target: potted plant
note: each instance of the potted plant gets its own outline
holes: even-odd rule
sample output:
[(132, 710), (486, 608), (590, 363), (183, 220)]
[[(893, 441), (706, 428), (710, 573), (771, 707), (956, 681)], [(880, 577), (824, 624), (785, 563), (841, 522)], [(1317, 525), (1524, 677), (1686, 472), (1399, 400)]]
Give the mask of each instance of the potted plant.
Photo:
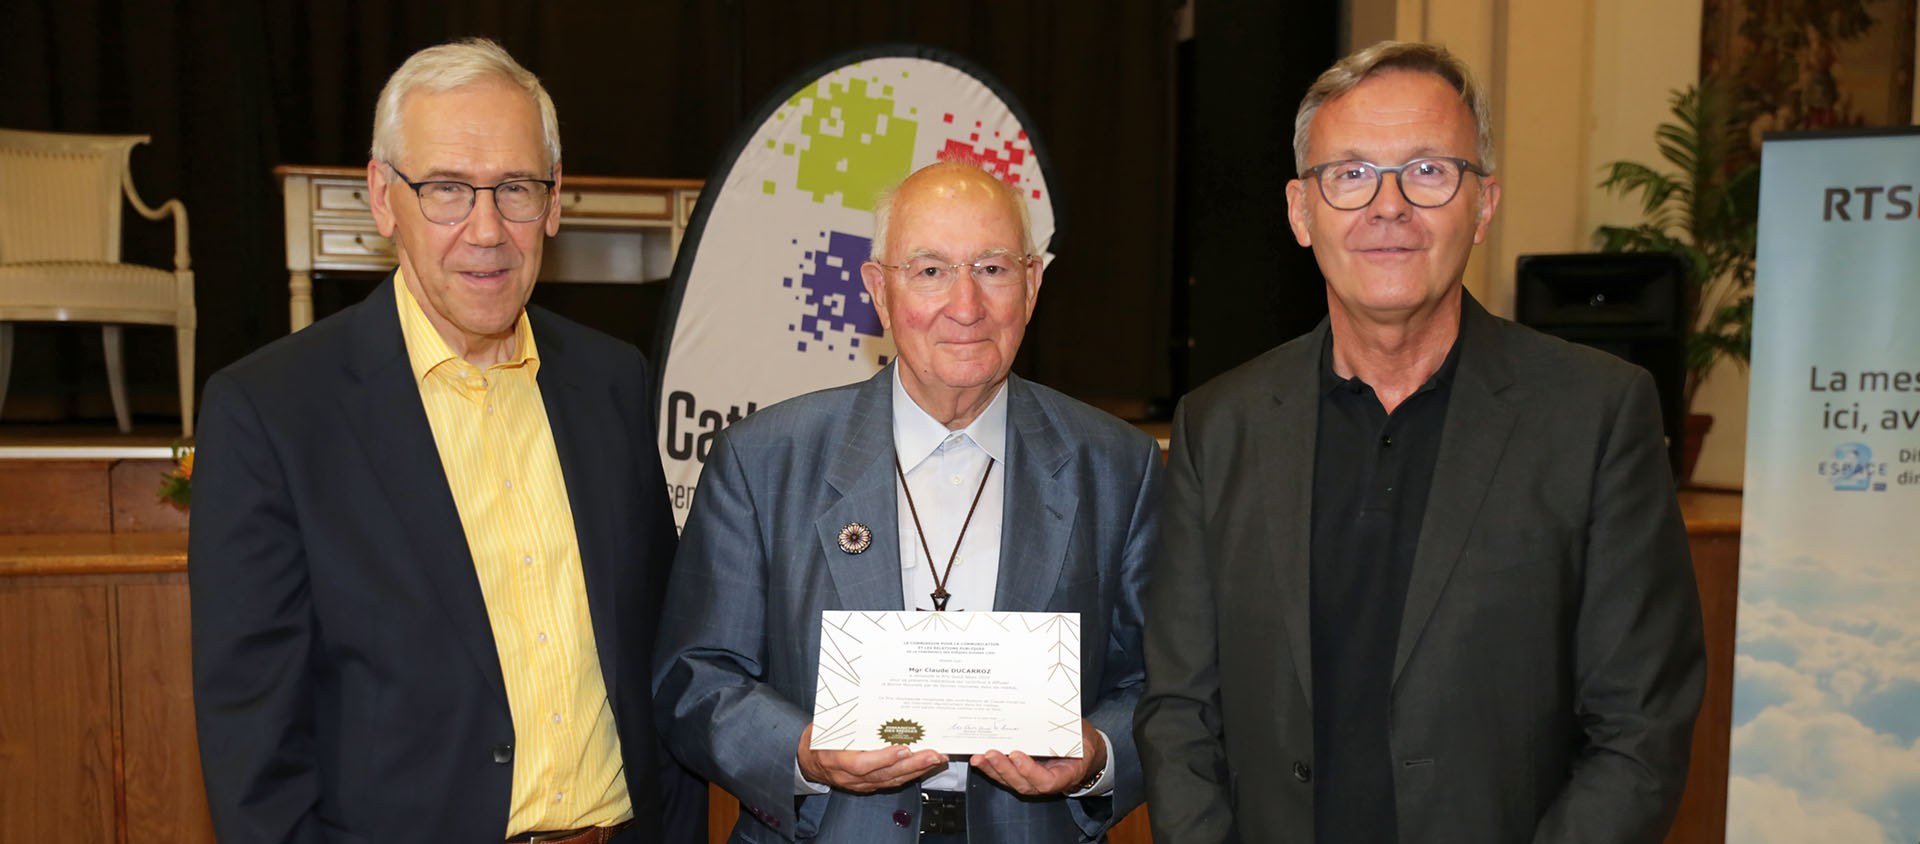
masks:
[(1748, 140), (1747, 120), (1736, 112), (1726, 84), (1710, 76), (1704, 84), (1674, 91), (1671, 96), (1673, 122), (1661, 123), (1655, 133), (1661, 155), (1672, 167), (1662, 170), (1636, 161), (1616, 161), (1606, 166), (1600, 187), (1618, 195), (1639, 198), (1645, 218), (1633, 226), (1600, 226), (1594, 240), (1602, 251), (1674, 252), (1685, 262), (1684, 318), (1691, 330), (1686, 340), (1683, 403), (1687, 410), (1682, 479), (1689, 479), (1712, 416), (1692, 413), (1693, 400), (1706, 376), (1723, 357), (1730, 357), (1744, 368), (1750, 359), (1755, 249), (1758, 210), (1759, 164)]

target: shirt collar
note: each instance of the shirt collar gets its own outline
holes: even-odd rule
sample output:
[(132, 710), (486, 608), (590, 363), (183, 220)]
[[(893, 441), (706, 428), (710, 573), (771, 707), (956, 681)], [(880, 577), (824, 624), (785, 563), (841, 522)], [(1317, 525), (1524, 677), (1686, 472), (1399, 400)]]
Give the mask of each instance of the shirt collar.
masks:
[(969, 425), (958, 431), (950, 431), (916, 403), (906, 391), (899, 375), (899, 364), (895, 363), (892, 379), (892, 407), (894, 443), (903, 470), (910, 471), (938, 448), (953, 433), (963, 433), (997, 462), (1005, 464), (1007, 413), (1007, 383), (1003, 381), (990, 403)]
[[(1320, 352), (1320, 391), (1322, 395), (1331, 395), (1337, 388), (1350, 387), (1356, 391), (1363, 387), (1372, 387), (1358, 378), (1345, 378), (1338, 375), (1333, 366), (1333, 335), (1329, 330), (1324, 336)], [(1464, 308), (1455, 340), (1442, 364), (1414, 394), (1418, 394), (1450, 384), (1457, 370), (1463, 344), (1462, 339), (1467, 329)]]
[[(397, 305), (405, 344), (416, 383), (422, 383), (432, 371), (457, 360), (456, 366), (471, 366), (453, 353), (444, 339), (432, 325), (406, 283), (403, 269), (396, 269), (394, 276)], [(539, 366), (539, 355), (526, 313), (523, 308), (515, 323), (516, 341), (516, 357), (495, 367), (510, 367), (527, 366), (530, 372), (537, 375)]]

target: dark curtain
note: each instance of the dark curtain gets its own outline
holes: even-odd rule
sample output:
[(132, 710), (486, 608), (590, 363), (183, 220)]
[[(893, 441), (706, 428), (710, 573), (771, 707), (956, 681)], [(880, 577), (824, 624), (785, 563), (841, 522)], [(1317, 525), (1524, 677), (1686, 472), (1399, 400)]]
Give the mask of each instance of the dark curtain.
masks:
[[(663, 0), (546, 3), (464, 0), (441, 4), (350, 0), (3, 0), (0, 21), (10, 47), (0, 53), (0, 126), (40, 130), (151, 134), (154, 142), (133, 154), (134, 180), (148, 202), (180, 198), (189, 208), (200, 323), (197, 371), (204, 376), (285, 333), (287, 293), (276, 164), (364, 165), (374, 99), (389, 72), (420, 47), (467, 35), (492, 36), (542, 78), (557, 103), (568, 172), (575, 174), (703, 178), (745, 115), (792, 73), (845, 49), (878, 42), (920, 42), (959, 52), (999, 77), (1028, 108), (1054, 155), (1065, 240), (1018, 364), (1021, 372), (1072, 393), (1093, 397), (1148, 398), (1167, 394), (1172, 212), (1172, 0), (992, 0), (939, 4), (902, 0)], [(6, 417), (101, 418), (107, 414), (98, 332), (84, 326), (22, 325)], [(535, 299), (646, 347), (652, 339), (662, 286), (542, 285)], [(128, 329), (128, 370), (136, 413), (151, 417), (173, 413), (171, 331)], [(170, 229), (128, 214), (125, 258), (166, 267), (171, 260)], [(365, 294), (367, 281), (316, 280), (316, 306), (321, 315)]]
[(1339, 9), (1337, 4), (1264, 0), (1196, 0), (1190, 98), (1191, 121), (1181, 160), (1186, 211), (1182, 232), (1190, 283), (1181, 302), (1188, 347), (1175, 376), (1176, 389), (1189, 389), (1315, 326), (1327, 313), (1323, 279), (1310, 250), (1298, 246), (1288, 225), (1285, 186), (1294, 175), (1293, 122), (1299, 102), (1318, 75), (1339, 57), (1336, 47)]

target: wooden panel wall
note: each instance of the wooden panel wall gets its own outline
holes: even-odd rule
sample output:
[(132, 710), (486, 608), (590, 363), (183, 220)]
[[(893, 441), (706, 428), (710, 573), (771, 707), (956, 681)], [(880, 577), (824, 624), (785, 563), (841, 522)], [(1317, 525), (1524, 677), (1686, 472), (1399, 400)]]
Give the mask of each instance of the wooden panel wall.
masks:
[(116, 587), (119, 628), (121, 706), (126, 844), (168, 844), (214, 841), (200, 769), (192, 701), (189, 598), (183, 574), (170, 582)]
[(76, 577), (38, 576), (0, 578), (0, 694), (0, 842), (77, 841), (123, 844), (211, 844), (213, 840), (200, 773), (192, 710), (188, 596), (184, 573)]
[[(0, 577), (0, 693), (0, 841), (92, 841), (134, 844), (196, 844), (213, 841), (200, 775), (192, 712), (188, 598), (184, 572), (156, 574)], [(1737, 524), (1694, 530), (1692, 541), (1706, 625), (1709, 677), (1706, 699), (1695, 735), (1689, 785), (1669, 844), (1723, 844), (1738, 556)], [(715, 787), (710, 812), (710, 841), (723, 842), (738, 816), (737, 802)], [(1151, 840), (1145, 808), (1126, 818), (1110, 835), (1114, 844), (1146, 844)]]
[(7, 678), (0, 686), (0, 841), (114, 841), (116, 815), (114, 738), (113, 622), (105, 586), (62, 586), (42, 588), (16, 588), (0, 583), (0, 677)]
[(1732, 531), (1698, 532), (1690, 536), (1695, 568), (1701, 593), (1708, 665), (1707, 685), (1701, 713), (1695, 727), (1687, 788), (1667, 844), (1724, 844), (1725, 836), (1735, 642), (1735, 616), (1738, 599), (1738, 570), (1739, 536), (1736, 526)]

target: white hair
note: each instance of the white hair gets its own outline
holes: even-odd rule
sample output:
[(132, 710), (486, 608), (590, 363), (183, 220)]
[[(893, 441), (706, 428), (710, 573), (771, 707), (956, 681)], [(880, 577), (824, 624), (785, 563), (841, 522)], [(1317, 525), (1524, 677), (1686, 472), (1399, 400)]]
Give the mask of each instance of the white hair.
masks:
[(377, 100), (370, 155), (375, 160), (390, 163), (404, 155), (402, 147), (402, 107), (407, 97), (415, 92), (438, 93), (493, 79), (504, 81), (524, 91), (539, 110), (548, 173), (559, 164), (561, 151), (557, 114), (551, 99), (537, 77), (518, 63), (496, 42), (483, 38), (471, 38), (422, 49), (412, 55), (388, 79)]

